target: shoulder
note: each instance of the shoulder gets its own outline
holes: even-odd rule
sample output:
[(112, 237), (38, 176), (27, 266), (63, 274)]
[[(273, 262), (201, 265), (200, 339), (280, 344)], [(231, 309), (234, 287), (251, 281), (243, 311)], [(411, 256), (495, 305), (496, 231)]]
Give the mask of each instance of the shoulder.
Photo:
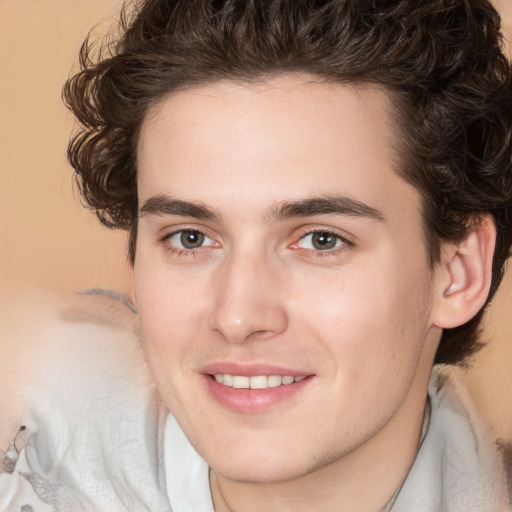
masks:
[(511, 511), (511, 506), (508, 495), (506, 470), (503, 458), (495, 441), (479, 417), (466, 389), (454, 376), (444, 371), (434, 371), (429, 388), (430, 409), (425, 427), (426, 431), (413, 464), (392, 511), (412, 510), (421, 511), (439, 510), (473, 512), (487, 511), (498, 512)]
[(123, 297), (103, 292), (70, 297), (53, 309), (41, 324), (38, 336), (39, 343), (37, 369), (26, 397), (22, 423), (25, 429), (20, 437), (10, 472), (4, 467), (3, 478), (9, 473), (12, 480), (23, 475), (37, 495), (44, 500), (51, 499), (60, 510), (147, 510), (159, 503), (158, 510), (167, 510), (160, 449), (165, 414), (150, 380), (136, 332), (136, 316)]

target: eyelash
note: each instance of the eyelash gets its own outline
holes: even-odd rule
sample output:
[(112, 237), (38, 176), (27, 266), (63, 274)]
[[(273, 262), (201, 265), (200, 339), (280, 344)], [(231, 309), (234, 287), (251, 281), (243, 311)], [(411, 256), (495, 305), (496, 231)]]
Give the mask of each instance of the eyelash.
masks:
[[(307, 258), (320, 258), (333, 257), (337, 256), (341, 253), (350, 250), (354, 247), (354, 242), (344, 236), (333, 230), (320, 228), (316, 229), (309, 229), (304, 231), (298, 239), (298, 240), (289, 246), (295, 250), (300, 250)], [(318, 249), (305, 249), (298, 247), (298, 244), (306, 238), (306, 237), (315, 234), (324, 234), (333, 237), (342, 243), (340, 246), (329, 249), (322, 250)]]
[[(213, 240), (208, 234), (203, 231), (199, 229), (193, 228), (183, 228), (172, 232), (165, 235), (159, 239), (159, 243), (163, 245), (168, 253), (183, 257), (190, 256), (196, 256), (197, 252), (201, 250), (205, 250), (205, 246), (201, 246), (196, 248), (178, 248), (173, 246), (170, 241), (174, 236), (188, 232), (189, 233), (194, 233), (207, 238)], [(206, 249), (211, 248), (207, 246)]]
[[(296, 242), (288, 245), (288, 247), (301, 252), (309, 258), (321, 258), (337, 256), (342, 252), (352, 249), (355, 244), (349, 239), (332, 230), (319, 228), (321, 229), (314, 229), (304, 230)], [(183, 228), (166, 234), (159, 239), (159, 243), (163, 245), (168, 253), (182, 257), (192, 256), (195, 257), (199, 251), (210, 250), (212, 246), (202, 246), (195, 248), (178, 248), (171, 245), (170, 240), (175, 236), (186, 232), (193, 233), (206, 237), (211, 240), (214, 241), (209, 235), (200, 229), (192, 228)], [(333, 237), (342, 243), (340, 246), (325, 250), (317, 249), (305, 249), (297, 246), (299, 243), (309, 236), (313, 236), (315, 234), (324, 234)]]

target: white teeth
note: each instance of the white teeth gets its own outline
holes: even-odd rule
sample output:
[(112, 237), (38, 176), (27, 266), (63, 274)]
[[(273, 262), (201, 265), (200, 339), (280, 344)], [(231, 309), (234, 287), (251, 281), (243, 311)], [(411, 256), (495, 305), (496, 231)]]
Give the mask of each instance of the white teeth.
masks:
[(267, 379), (268, 380), (266, 376), (253, 376), (249, 378), (249, 387), (252, 389), (264, 389), (268, 387), (267, 383)]
[(281, 385), (282, 383), (282, 377), (277, 375), (270, 375), (272, 376), (268, 376), (267, 386), (270, 387), (276, 387)]
[(296, 377), (290, 376), (285, 376), (273, 375), (267, 376), (263, 375), (257, 376), (240, 376), (228, 374), (215, 374), (214, 378), (217, 382), (226, 386), (241, 389), (264, 389), (281, 386), (282, 385), (287, 385), (304, 380), (306, 377), (305, 375)]
[(245, 376), (233, 376), (233, 380), (232, 382), (233, 388), (249, 388), (249, 377)]

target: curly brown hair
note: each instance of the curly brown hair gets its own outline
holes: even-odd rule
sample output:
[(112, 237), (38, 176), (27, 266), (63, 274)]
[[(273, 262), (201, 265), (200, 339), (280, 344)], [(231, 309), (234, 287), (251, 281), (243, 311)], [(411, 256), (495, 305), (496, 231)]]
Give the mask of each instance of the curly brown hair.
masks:
[[(497, 228), (497, 243), (494, 258), (490, 301), (500, 283), (512, 243), (512, 89), (511, 68), (502, 51), (499, 15), (486, 0), (148, 0), (124, 9), (120, 20), (121, 35), (116, 42), (104, 43), (98, 53), (88, 37), (80, 53), (81, 70), (64, 86), (64, 99), (80, 123), (80, 130), (72, 137), (68, 152), (83, 199), (105, 225), (130, 231), (130, 258), (134, 262), (138, 215), (136, 149), (140, 126), (149, 108), (170, 91), (225, 79), (241, 81), (263, 80), (279, 73), (305, 72), (326, 81), (343, 83), (368, 82), (380, 84), (392, 98), (394, 121), (400, 133), (398, 174), (421, 192), (426, 245), (432, 267), (439, 261), (442, 241), (461, 241), (482, 215), (491, 214)], [(434, 363), (454, 364), (463, 361), (479, 347), (478, 328), (483, 310), (466, 325), (444, 331)]]

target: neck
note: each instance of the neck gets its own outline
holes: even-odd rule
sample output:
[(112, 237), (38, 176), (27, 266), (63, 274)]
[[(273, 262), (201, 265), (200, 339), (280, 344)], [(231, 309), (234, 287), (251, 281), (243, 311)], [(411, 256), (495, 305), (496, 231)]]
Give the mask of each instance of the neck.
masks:
[(326, 466), (292, 480), (267, 483), (240, 482), (228, 479), (211, 471), (210, 484), (213, 501), (216, 512), (258, 512), (263, 510), (303, 512), (314, 510), (325, 510), (371, 512), (382, 510), (394, 496), (404, 480), (417, 452), (421, 434), (426, 402), (426, 386), (423, 378), (413, 384), (401, 406), (384, 426), (372, 437), (356, 449)]

